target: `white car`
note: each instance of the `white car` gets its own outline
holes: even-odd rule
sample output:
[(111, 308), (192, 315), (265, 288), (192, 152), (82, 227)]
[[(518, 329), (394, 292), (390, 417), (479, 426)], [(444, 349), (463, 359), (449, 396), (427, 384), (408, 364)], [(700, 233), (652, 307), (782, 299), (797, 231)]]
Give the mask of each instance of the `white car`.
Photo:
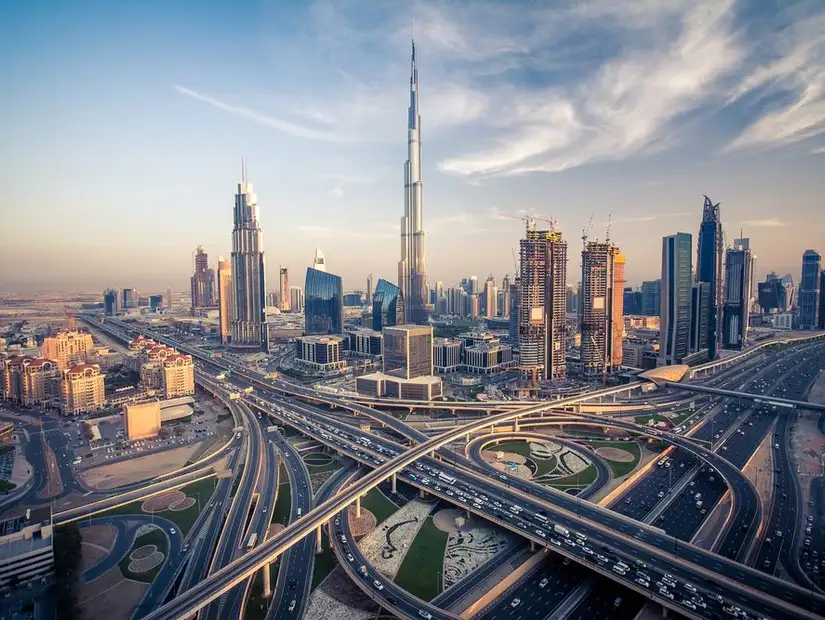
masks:
[(383, 584), (377, 580), (374, 580), (373, 584), (378, 591), (383, 590), (384, 588)]
[(520, 598), (514, 598), (511, 602), (511, 607), (514, 608), (521, 604), (521, 602)]

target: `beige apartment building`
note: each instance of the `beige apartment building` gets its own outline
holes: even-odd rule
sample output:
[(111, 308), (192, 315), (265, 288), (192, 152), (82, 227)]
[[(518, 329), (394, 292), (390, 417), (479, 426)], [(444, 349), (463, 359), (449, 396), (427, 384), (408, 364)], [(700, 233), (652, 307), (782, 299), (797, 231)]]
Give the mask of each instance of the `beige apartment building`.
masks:
[(3, 395), (4, 399), (13, 401), (25, 406), (48, 406), (57, 404), (60, 393), (60, 370), (56, 361), (43, 358), (37, 358), (25, 356), (10, 356), (2, 359), (2, 375)]
[(226, 344), (230, 341), (231, 331), (231, 324), (233, 319), (232, 290), (232, 271), (231, 260), (219, 256), (218, 265), (217, 281), (219, 314), (219, 332), (221, 343)]
[(57, 361), (59, 367), (62, 371), (73, 365), (86, 362), (92, 353), (94, 346), (91, 334), (83, 332), (70, 331), (60, 333), (55, 336), (45, 338), (42, 344), (41, 351), (42, 357)]
[(177, 398), (177, 397), (193, 395), (195, 393), (194, 370), (194, 365), (191, 355), (176, 354), (166, 357), (162, 364), (163, 381), (162, 385), (163, 395), (165, 399)]
[(150, 401), (125, 405), (123, 411), (124, 424), (128, 439), (132, 441), (157, 436), (161, 426), (160, 402), (156, 399)]
[(95, 364), (76, 364), (70, 368), (62, 371), (61, 394), (61, 412), (65, 415), (78, 415), (101, 409), (105, 406), (105, 395), (104, 376), (101, 372), (99, 366)]

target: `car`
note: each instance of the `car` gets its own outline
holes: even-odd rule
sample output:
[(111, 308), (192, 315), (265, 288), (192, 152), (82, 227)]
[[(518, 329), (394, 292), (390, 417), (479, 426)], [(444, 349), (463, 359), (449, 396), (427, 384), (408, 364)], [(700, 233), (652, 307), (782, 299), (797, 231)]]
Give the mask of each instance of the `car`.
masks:
[(669, 599), (672, 600), (674, 599), (674, 595), (665, 588), (660, 588), (659, 590), (659, 594), (664, 597)]
[(354, 562), (354, 556), (353, 558), (352, 554), (348, 553), (347, 556), (346, 556), (349, 562)]
[(696, 610), (696, 606), (692, 601), (685, 599), (680, 602), (680, 604), (692, 610)]
[(511, 602), (511, 607), (514, 608), (521, 604), (521, 599), (519, 598), (514, 598)]
[(171, 527), (169, 531), (170, 531), (171, 534), (176, 534), (176, 529), (173, 527)]
[(644, 587), (649, 587), (649, 582), (642, 578), (640, 577), (635, 580), (635, 582)]
[(685, 589), (694, 594), (698, 593), (696, 587), (689, 583), (685, 583), (684, 586)]
[(294, 611), (294, 610), (296, 606), (296, 601), (294, 598), (290, 603), (288, 607), (288, 611)]
[(546, 577), (540, 581), (539, 586), (540, 588), (544, 588), (549, 583), (549, 579)]
[(378, 591), (383, 590), (384, 588), (383, 584), (377, 580), (375, 580), (374, 579), (373, 584)]
[(432, 619), (432, 615), (428, 612), (425, 610), (418, 610), (418, 615), (426, 620), (430, 620)]

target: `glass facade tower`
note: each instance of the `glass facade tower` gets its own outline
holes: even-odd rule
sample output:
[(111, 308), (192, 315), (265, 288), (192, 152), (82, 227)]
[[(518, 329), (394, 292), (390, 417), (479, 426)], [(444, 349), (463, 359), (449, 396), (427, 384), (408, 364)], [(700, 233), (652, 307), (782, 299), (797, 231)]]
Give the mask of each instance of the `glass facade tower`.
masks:
[(690, 234), (684, 233), (663, 237), (660, 324), (660, 342), (659, 365), (680, 364), (688, 354), (691, 328), (692, 300), (692, 239)]
[(372, 328), (376, 331), (380, 331), (385, 327), (405, 324), (404, 298), (400, 288), (383, 279), (379, 279), (374, 291), (372, 304), (373, 318)]
[(342, 280), (339, 276), (313, 268), (307, 268), (304, 292), (305, 318), (305, 335), (322, 334), (343, 334), (343, 285)]
[(723, 235), (720, 210), (720, 203), (713, 204), (708, 197), (704, 195), (703, 216), (699, 231), (697, 254), (697, 264), (696, 281), (710, 284), (711, 297), (708, 316), (707, 333), (708, 356), (710, 360), (715, 360), (720, 338), (720, 329), (722, 298)]

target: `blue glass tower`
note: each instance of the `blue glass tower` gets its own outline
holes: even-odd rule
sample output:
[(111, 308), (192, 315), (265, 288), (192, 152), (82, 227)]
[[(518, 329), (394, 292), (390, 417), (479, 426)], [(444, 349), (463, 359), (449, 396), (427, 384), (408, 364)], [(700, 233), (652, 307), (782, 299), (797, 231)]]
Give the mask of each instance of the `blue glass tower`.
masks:
[[(707, 326), (702, 326), (702, 331), (707, 330), (707, 338), (708, 356), (711, 361), (716, 358), (720, 336), (720, 318), (722, 302), (722, 289), (723, 237), (720, 209), (720, 203), (713, 204), (708, 197), (704, 195), (703, 218), (700, 226), (698, 241), (696, 281), (710, 284), (710, 303)], [(705, 340), (703, 333), (701, 340)]]
[(374, 330), (380, 331), (385, 327), (400, 325), (405, 324), (404, 297), (400, 288), (381, 278), (377, 284), (373, 296), (373, 321), (372, 326)]
[(306, 335), (342, 334), (344, 313), (343, 308), (343, 285), (342, 280), (339, 276), (323, 271), (308, 267), (305, 282), (305, 331)]
[(688, 354), (691, 328), (692, 302), (692, 239), (689, 233), (677, 233), (663, 238), (660, 325), (660, 365), (680, 364)]

